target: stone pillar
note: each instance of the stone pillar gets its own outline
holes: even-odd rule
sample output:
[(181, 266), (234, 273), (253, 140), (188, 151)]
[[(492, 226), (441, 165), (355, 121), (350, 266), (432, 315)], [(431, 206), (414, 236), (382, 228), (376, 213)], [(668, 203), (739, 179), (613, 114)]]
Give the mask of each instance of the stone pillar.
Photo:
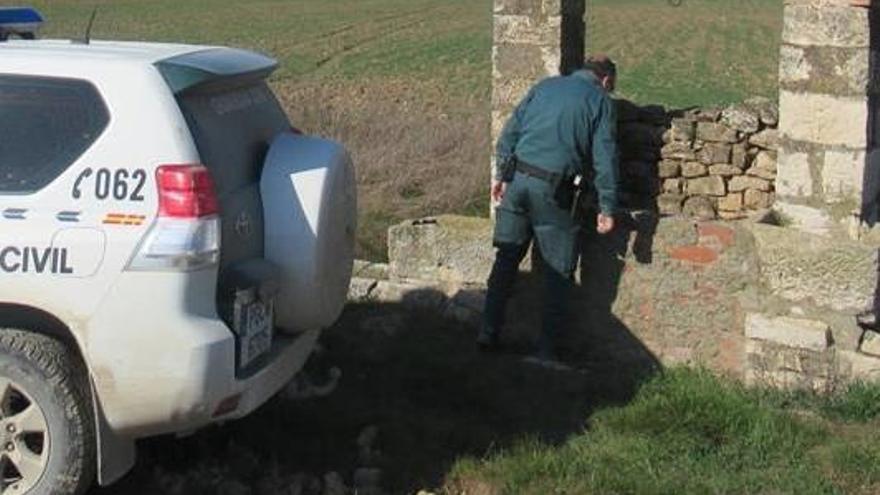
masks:
[(494, 145), (506, 121), (519, 101), (533, 84), (543, 78), (567, 71), (583, 59), (585, 30), (584, 23), (585, 0), (494, 0), (493, 81), (492, 116), (492, 141)]
[(851, 235), (858, 235), (861, 222), (869, 123), (870, 37), (869, 10), (863, 7), (864, 1), (840, 0), (785, 0), (783, 37), (780, 58), (780, 129), (781, 140), (776, 187), (778, 200), (777, 209), (798, 228), (815, 233), (830, 234), (842, 232), (845, 227)]

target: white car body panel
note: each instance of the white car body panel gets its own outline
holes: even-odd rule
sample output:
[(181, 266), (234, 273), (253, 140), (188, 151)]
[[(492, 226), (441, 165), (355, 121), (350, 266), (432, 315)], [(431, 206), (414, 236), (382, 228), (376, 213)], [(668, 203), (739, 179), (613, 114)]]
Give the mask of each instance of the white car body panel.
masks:
[[(318, 340), (318, 331), (305, 332), (296, 338), (281, 337), (273, 347), (270, 362), (248, 377), (236, 377), (235, 338), (216, 312), (217, 267), (191, 272), (132, 272), (125, 269), (156, 216), (158, 206), (154, 173), (157, 165), (199, 163), (199, 154), (176, 100), (153, 63), (162, 59), (211, 47), (138, 43), (94, 42), (87, 46), (64, 41), (11, 41), (0, 43), (0, 74), (82, 79), (92, 83), (104, 99), (110, 115), (109, 124), (97, 141), (56, 179), (36, 193), (24, 195), (0, 194), (0, 214), (7, 209), (24, 209), (23, 219), (0, 218), (0, 254), (6, 246), (36, 248), (40, 258), (48, 248), (49, 258), (42, 272), (15, 270), (0, 271), (0, 303), (29, 306), (54, 316), (69, 328), (90, 371), (97, 408), (100, 445), (100, 482), (113, 482), (132, 466), (134, 439), (152, 435), (191, 430), (215, 422), (244, 416), (270, 398), (302, 368)], [(88, 192), (94, 183), (94, 175), (81, 180), (79, 199), (72, 194), (85, 169), (144, 169), (148, 175), (141, 202), (109, 200), (97, 201)], [(213, 416), (220, 402), (238, 395), (238, 407), (223, 416)], [(21, 260), (12, 249), (0, 261), (8, 268)], [(106, 224), (112, 214), (134, 219), (130, 224)], [(58, 218), (64, 212), (68, 221)]]

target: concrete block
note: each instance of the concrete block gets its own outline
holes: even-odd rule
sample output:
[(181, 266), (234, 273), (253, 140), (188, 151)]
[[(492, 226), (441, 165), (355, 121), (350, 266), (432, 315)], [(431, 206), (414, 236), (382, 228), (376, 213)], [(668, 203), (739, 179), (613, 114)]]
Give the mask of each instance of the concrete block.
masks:
[(861, 201), (866, 155), (863, 151), (826, 151), (822, 173), (823, 190), (826, 200), (834, 202), (852, 200), (856, 203)]
[(430, 280), (463, 284), (480, 284), (485, 283), (494, 260), (495, 251), (492, 245), (493, 225), (490, 219), (446, 215), (435, 218), (404, 222), (390, 228), (388, 233), (389, 255), (389, 271), (392, 279)]
[(782, 39), (784, 43), (806, 46), (869, 47), (870, 37), (867, 9), (838, 5), (816, 5), (798, 3), (786, 5), (784, 9), (784, 19)]
[(831, 330), (827, 324), (819, 321), (786, 317), (777, 317), (773, 318), (757, 313), (751, 313), (746, 316), (746, 325), (745, 332), (747, 338), (766, 341), (788, 347), (817, 351), (822, 351), (831, 346)]
[(864, 148), (866, 144), (867, 108), (867, 97), (839, 97), (826, 95), (795, 92), (780, 90), (780, 133), (789, 139), (832, 146), (845, 146), (853, 148)]

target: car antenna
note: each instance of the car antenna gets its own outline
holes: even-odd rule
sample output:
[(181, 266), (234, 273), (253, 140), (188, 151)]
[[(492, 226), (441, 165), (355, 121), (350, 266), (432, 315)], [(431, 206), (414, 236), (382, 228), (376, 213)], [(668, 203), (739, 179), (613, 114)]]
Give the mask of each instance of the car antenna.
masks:
[(85, 36), (83, 42), (85, 45), (89, 45), (91, 37), (91, 32), (99, 7), (95, 6), (92, 13), (88, 24), (86, 29)]

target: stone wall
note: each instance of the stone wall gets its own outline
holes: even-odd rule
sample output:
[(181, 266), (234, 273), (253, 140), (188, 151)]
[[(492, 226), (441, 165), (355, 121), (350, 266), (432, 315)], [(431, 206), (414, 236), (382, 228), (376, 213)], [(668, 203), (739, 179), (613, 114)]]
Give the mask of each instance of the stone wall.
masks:
[[(778, 114), (776, 103), (764, 98), (756, 98), (722, 109), (700, 109), (673, 113), (663, 137), (664, 147), (660, 150), (661, 160), (656, 167), (660, 188), (657, 204), (660, 213), (686, 216), (705, 220), (719, 218), (729, 220), (743, 218), (750, 212), (769, 208), (774, 203), (778, 140), (777, 130)], [(632, 152), (628, 148), (636, 131), (630, 123), (621, 125), (622, 152), (624, 156)], [(621, 165), (625, 175), (632, 162), (624, 160)]]
[[(658, 218), (648, 214), (619, 216), (619, 227), (609, 236), (585, 233), (577, 289), (572, 296), (573, 330), (563, 339), (567, 362), (582, 370), (603, 366), (627, 369), (679, 364), (699, 364), (755, 384), (828, 391), (852, 380), (880, 380), (880, 334), (860, 327), (856, 316), (871, 305), (877, 280), (878, 251), (860, 243), (762, 223), (752, 219), (728, 222), (702, 222), (679, 217)], [(359, 264), (350, 297), (355, 301), (389, 303), (436, 311), (438, 315), (462, 322), (464, 328), (474, 332), (480, 323), (486, 281), (494, 254), (491, 244), (492, 221), (488, 219), (445, 216), (401, 223), (389, 230), (389, 265)], [(527, 352), (540, 326), (542, 283), (540, 262), (532, 267), (527, 261), (511, 307), (504, 339), (515, 348)]]
[(817, 233), (847, 232), (857, 237), (860, 220), (868, 137), (870, 63), (870, 18), (868, 9), (852, 5), (857, 2), (839, 0), (785, 0), (779, 77), (780, 129), (781, 141), (777, 190), (778, 202), (777, 209), (790, 219), (793, 226)]

